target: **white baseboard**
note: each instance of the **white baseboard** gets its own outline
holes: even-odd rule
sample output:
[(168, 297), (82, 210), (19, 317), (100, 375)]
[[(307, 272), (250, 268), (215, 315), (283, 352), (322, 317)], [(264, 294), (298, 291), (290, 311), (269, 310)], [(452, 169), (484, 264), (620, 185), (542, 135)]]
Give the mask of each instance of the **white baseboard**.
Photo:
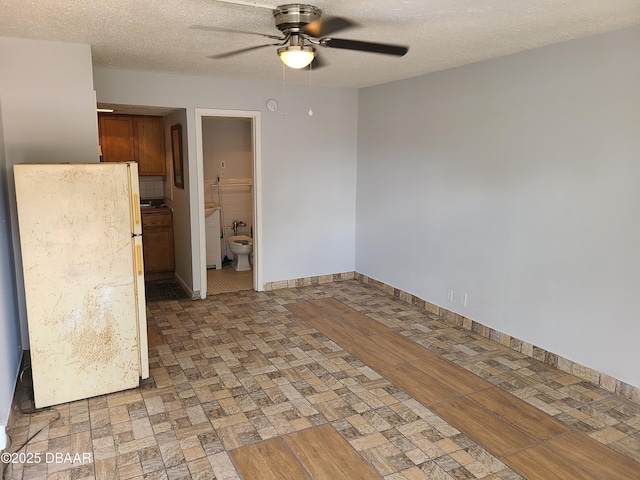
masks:
[(176, 281), (180, 284), (188, 295), (192, 300), (199, 299), (200, 299), (200, 292), (194, 292), (178, 274), (174, 274), (174, 277)]

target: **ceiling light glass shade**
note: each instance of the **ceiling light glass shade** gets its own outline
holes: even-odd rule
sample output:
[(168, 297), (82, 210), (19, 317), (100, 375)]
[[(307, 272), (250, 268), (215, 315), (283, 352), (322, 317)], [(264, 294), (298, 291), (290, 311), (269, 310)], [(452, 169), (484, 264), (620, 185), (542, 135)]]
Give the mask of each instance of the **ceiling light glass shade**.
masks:
[(308, 46), (289, 46), (285, 47), (278, 48), (278, 54), (283, 63), (290, 68), (299, 69), (305, 68), (307, 66), (312, 62), (315, 56), (315, 52), (313, 48)]

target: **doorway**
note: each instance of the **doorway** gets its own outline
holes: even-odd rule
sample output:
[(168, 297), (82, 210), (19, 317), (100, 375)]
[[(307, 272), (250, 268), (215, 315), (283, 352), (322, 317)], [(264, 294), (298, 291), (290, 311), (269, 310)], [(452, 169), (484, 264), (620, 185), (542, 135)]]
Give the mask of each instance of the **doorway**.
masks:
[[(261, 164), (260, 145), (260, 111), (236, 111), (196, 108), (197, 179), (200, 232), (200, 256), (201, 298), (206, 298), (206, 294), (213, 294), (250, 289), (262, 291), (261, 258), (261, 199), (260, 168)], [(250, 238), (253, 246), (250, 258), (251, 270), (237, 271), (231, 263), (233, 255), (228, 247), (228, 240), (233, 235), (243, 235)], [(218, 218), (220, 258), (211, 255), (212, 235)], [(215, 206), (220, 207), (216, 213), (210, 213)]]

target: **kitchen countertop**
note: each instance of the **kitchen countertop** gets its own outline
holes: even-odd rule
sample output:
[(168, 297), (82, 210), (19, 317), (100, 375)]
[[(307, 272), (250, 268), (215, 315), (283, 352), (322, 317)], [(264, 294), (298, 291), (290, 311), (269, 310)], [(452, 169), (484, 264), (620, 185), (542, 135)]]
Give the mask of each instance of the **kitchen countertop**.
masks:
[(145, 215), (152, 214), (172, 213), (172, 209), (165, 204), (163, 199), (142, 199), (140, 207), (141, 211), (141, 214)]
[(172, 209), (169, 207), (165, 205), (161, 206), (141, 206), (141, 214), (143, 215), (164, 214), (168, 213), (172, 213)]

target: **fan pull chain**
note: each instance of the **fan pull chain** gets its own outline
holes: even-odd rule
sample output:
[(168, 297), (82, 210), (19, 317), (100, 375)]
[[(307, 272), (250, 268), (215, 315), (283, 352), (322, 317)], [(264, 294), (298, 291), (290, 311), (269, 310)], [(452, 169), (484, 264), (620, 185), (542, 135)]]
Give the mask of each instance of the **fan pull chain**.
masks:
[(283, 62), (282, 67), (282, 81), (283, 99), (282, 118), (286, 120), (286, 109), (287, 105), (286, 88), (286, 67)]
[(309, 103), (310, 107), (308, 113), (309, 116), (313, 116), (312, 103), (313, 98), (312, 91), (312, 73), (311, 75), (312, 69), (312, 61), (309, 65)]

